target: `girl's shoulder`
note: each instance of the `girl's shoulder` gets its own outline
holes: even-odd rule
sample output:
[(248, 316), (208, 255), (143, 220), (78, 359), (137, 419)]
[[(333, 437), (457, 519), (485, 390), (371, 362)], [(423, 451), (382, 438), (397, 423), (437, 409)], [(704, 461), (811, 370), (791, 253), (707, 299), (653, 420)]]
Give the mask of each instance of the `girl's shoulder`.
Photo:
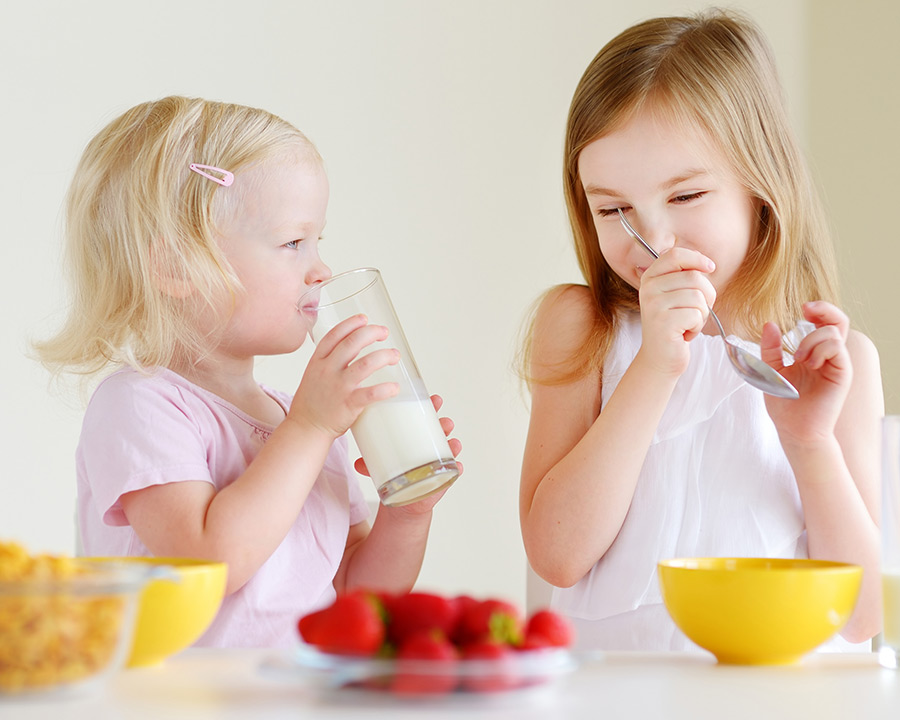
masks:
[(129, 394), (137, 392), (162, 392), (184, 387), (190, 383), (168, 369), (155, 367), (140, 370), (130, 367), (123, 367), (112, 372), (101, 380), (96, 387), (93, 394), (93, 398), (116, 394)]
[(596, 304), (588, 286), (573, 284), (557, 285), (545, 293), (538, 306), (535, 318), (535, 329), (537, 333), (546, 332), (557, 333), (561, 331), (567, 333), (583, 331), (594, 326), (596, 318)]
[(92, 393), (87, 409), (88, 413), (107, 413), (118, 408), (123, 408), (129, 412), (155, 412), (154, 408), (167, 407), (187, 416), (196, 414), (200, 409), (217, 404), (215, 396), (172, 371), (161, 367), (139, 369), (124, 367), (113, 372), (101, 380)]
[(557, 286), (546, 292), (539, 302), (533, 318), (528, 372), (533, 381), (559, 383), (561, 378), (576, 378), (583, 374), (579, 368), (584, 368), (585, 350), (594, 344), (597, 330), (597, 312), (595, 302), (590, 290), (586, 286), (570, 284)]
[(871, 392), (876, 397), (881, 397), (883, 402), (883, 390), (881, 377), (880, 358), (876, 345), (866, 334), (854, 329), (850, 329), (846, 341), (846, 346), (852, 365), (854, 373), (854, 384), (858, 387), (864, 383), (869, 386)]
[(878, 362), (878, 351), (876, 346), (872, 340), (865, 334), (858, 330), (851, 328), (848, 332), (846, 343), (848, 350), (851, 354), (851, 356), (856, 355)]

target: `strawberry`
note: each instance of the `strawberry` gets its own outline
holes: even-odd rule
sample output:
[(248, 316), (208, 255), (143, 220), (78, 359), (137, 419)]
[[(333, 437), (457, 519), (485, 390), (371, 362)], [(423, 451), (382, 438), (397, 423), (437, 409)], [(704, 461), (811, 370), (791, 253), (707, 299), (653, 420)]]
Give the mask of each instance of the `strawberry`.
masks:
[(488, 640), (515, 645), (522, 643), (523, 621), (517, 608), (504, 600), (487, 599), (476, 603), (462, 610), (455, 638), (458, 643), (462, 645), (477, 641)]
[(298, 621), (298, 630), (305, 641), (323, 651), (329, 653), (370, 656), (378, 652), (384, 642), (386, 632), (382, 614), (383, 610), (377, 597), (370, 593), (362, 591), (357, 591), (338, 596), (331, 606), (304, 616)]
[(544, 641), (545, 646), (556, 647), (568, 647), (572, 644), (574, 637), (572, 626), (566, 618), (548, 609), (542, 609), (534, 613), (529, 619), (525, 628), (525, 639), (524, 644), (530, 644), (540, 647), (540, 639)]
[(526, 631), (522, 643), (516, 647), (516, 650), (525, 652), (528, 651), (554, 649), (554, 647), (546, 637), (538, 634), (528, 634)]
[(437, 631), (446, 638), (451, 637), (457, 623), (459, 613), (457, 603), (453, 600), (439, 595), (420, 592), (412, 592), (402, 595), (398, 595), (391, 600), (389, 607), (391, 619), (388, 628), (388, 639), (399, 648), (410, 638), (422, 632)]
[(458, 655), (455, 646), (439, 631), (420, 631), (407, 637), (398, 649), (396, 671), (391, 687), (392, 692), (399, 694), (440, 694), (447, 693), (455, 689), (457, 683), (456, 666)]
[(496, 692), (510, 689), (518, 685), (514, 663), (514, 650), (508, 645), (492, 640), (481, 640), (468, 643), (463, 649), (461, 658), (465, 661), (472, 661), (476, 663), (468, 668), (471, 672), (463, 676), (461, 681), (463, 688), (476, 692)]

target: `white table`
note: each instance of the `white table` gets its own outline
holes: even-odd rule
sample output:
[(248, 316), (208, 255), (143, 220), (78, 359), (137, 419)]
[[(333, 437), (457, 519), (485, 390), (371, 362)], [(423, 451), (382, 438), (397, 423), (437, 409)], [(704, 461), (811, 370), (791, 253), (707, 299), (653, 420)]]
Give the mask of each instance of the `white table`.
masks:
[(396, 698), (386, 693), (351, 690), (327, 690), (266, 675), (259, 668), (268, 650), (193, 650), (168, 659), (161, 667), (123, 670), (103, 685), (69, 697), (0, 701), (0, 718), (12, 720), (50, 719), (87, 720), (122, 718), (128, 720), (233, 718), (243, 720), (266, 720), (270, 718), (433, 718), (500, 719), (597, 718), (721, 720), (848, 719), (900, 718), (900, 672), (881, 669), (873, 654), (813, 655), (792, 667), (739, 667), (718, 665), (706, 654), (653, 654), (619, 653), (587, 660), (574, 672), (543, 688), (495, 695), (454, 694), (448, 697), (424, 700)]

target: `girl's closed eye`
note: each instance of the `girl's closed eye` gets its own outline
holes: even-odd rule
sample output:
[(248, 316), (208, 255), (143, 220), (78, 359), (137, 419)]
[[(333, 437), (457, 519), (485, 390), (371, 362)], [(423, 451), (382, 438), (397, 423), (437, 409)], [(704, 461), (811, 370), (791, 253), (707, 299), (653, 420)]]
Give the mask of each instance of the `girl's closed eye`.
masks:
[(672, 202), (679, 204), (683, 204), (688, 203), (701, 197), (705, 195), (707, 191), (698, 191), (696, 192), (678, 195), (672, 198)]
[(630, 208), (630, 206), (618, 206), (620, 207), (606, 208), (600, 208), (597, 210), (597, 214), (602, 217), (618, 216), (618, 211), (620, 208), (623, 212), (627, 212)]

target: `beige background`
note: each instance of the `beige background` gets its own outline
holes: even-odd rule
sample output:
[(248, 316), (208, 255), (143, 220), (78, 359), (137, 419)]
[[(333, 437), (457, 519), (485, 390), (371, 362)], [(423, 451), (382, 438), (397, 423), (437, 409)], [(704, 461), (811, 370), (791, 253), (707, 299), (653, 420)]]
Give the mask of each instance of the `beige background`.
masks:
[[(16, 538), (36, 550), (73, 551), (74, 456), (83, 405), (77, 394), (51, 392), (44, 369), (26, 357), (28, 337), (48, 333), (59, 321), (65, 300), (60, 273), (60, 206), (77, 158), (88, 139), (110, 119), (135, 103), (176, 92), (266, 107), (295, 123), (311, 137), (325, 157), (333, 191), (323, 255), (336, 271), (366, 264), (381, 267), (430, 390), (443, 394), (464, 445), (465, 474), (438, 507), (420, 586), (444, 591), (495, 594), (524, 601), (525, 565), (517, 519), (517, 484), (529, 409), (510, 368), (522, 319), (534, 298), (550, 284), (577, 279), (559, 187), (563, 124), (571, 93), (584, 67), (608, 38), (642, 17), (701, 9), (703, 2), (576, 0), (396, 0), (344, 2), (242, 0), (129, 2), (117, 0), (19, 0), (0, 8), (3, 153), (0, 180), (2, 296), (2, 450), (5, 463), (0, 479), (0, 538)], [(837, 230), (850, 314), (881, 348), (889, 411), (900, 412), (900, 331), (894, 318), (897, 287), (898, 116), (900, 6), (893, 0), (747, 0), (735, 4), (760, 21), (775, 46), (791, 111), (823, 186)], [(289, 391), (297, 387), (306, 355), (304, 349), (292, 356), (260, 360), (260, 379)]]

